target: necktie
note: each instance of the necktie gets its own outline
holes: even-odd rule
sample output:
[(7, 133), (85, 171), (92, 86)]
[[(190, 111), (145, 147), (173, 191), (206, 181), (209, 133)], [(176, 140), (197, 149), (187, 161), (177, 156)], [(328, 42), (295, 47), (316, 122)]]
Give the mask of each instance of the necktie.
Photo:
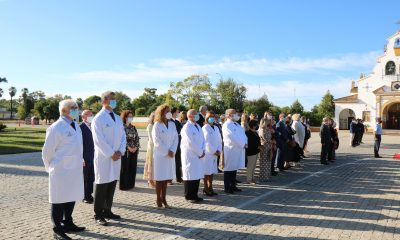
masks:
[(195, 126), (199, 132), (199, 129), (196, 123)]
[(70, 125), (75, 131), (76, 131), (76, 130), (74, 122), (73, 121)]
[(110, 115), (114, 122), (115, 122), (115, 117), (112, 111), (111, 113), (110, 111)]
[(212, 129), (215, 130), (213, 125), (210, 127), (214, 128)]

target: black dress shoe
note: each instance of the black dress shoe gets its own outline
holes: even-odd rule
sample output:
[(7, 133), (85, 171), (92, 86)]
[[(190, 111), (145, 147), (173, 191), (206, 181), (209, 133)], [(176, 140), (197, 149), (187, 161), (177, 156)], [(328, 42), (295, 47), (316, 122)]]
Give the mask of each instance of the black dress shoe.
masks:
[(234, 192), (242, 192), (242, 190), (236, 187), (232, 189)]
[(232, 190), (225, 190), (225, 193), (232, 194), (234, 194), (234, 191)]
[(68, 233), (71, 232), (81, 232), (85, 230), (87, 228), (83, 227), (79, 227), (73, 223), (68, 223), (70, 224), (65, 224), (63, 227), (64, 232)]
[(108, 225), (108, 222), (103, 218), (96, 218), (95, 221), (96, 219), (96, 223), (97, 225), (106, 226)]
[(377, 156), (374, 157), (376, 158), (383, 158), (379, 155)]
[(64, 230), (61, 228), (53, 228), (53, 235), (54, 239), (59, 240), (70, 240), (73, 238), (71, 238), (65, 234)]
[(105, 218), (110, 219), (119, 219), (122, 217), (119, 215), (117, 215), (111, 212), (112, 213), (104, 214), (104, 216)]

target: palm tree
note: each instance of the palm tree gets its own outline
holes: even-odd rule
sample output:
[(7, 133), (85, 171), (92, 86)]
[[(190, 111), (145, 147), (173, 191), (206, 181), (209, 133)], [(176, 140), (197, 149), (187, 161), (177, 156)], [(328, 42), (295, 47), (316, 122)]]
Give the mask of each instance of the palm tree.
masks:
[(8, 82), (6, 78), (4, 78), (0, 77), (0, 83), (3, 82), (7, 83)]
[(10, 105), (11, 103), (11, 110), (10, 108), (11, 112), (10, 119), (12, 119), (12, 114), (13, 110), (12, 105), (12, 98), (16, 95), (17, 91), (18, 90), (14, 87), (10, 87), (9, 90), (9, 94), (11, 98)]
[(1, 98), (4, 92), (2, 91), (4, 90), (0, 88), (0, 98)]

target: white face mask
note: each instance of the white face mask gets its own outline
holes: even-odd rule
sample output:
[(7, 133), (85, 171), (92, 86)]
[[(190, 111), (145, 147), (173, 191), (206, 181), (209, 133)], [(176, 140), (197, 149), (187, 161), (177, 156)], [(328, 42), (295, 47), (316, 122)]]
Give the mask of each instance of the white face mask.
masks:
[(93, 117), (94, 116), (88, 116), (86, 119), (86, 120), (88, 123), (92, 123)]
[(169, 112), (167, 114), (166, 112), (166, 117), (169, 121), (172, 117), (172, 113), (170, 112)]
[(239, 121), (240, 120), (240, 116), (237, 114), (236, 113), (233, 117), (234, 122), (235, 121)]

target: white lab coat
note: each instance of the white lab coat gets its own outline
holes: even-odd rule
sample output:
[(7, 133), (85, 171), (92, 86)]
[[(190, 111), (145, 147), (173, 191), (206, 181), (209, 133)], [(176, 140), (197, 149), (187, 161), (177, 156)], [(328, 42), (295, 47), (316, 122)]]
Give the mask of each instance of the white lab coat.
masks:
[(234, 122), (230, 118), (223, 124), (222, 128), (224, 147), (224, 171), (235, 171), (242, 168), (245, 168), (245, 146), (247, 143), (247, 136), (246, 136), (243, 128), (239, 124)]
[(107, 109), (103, 108), (94, 118), (92, 124), (92, 131), (95, 148), (94, 163), (95, 179), (95, 183), (98, 184), (108, 183), (120, 179), (121, 160), (113, 161), (112, 156), (116, 151), (120, 151), (123, 156), (126, 150), (126, 136), (122, 121), (118, 115), (114, 113), (115, 121), (111, 118), (110, 113)]
[(188, 121), (183, 127), (181, 131), (181, 151), (182, 173), (182, 180), (198, 180), (204, 178), (204, 159), (199, 157), (205, 152), (205, 141), (202, 129), (199, 124)]
[(305, 129), (301, 122), (299, 121), (293, 121), (292, 126), (291, 126), (296, 132), (296, 134), (294, 136), (294, 140), (299, 144), (300, 148), (303, 148), (305, 136)]
[(222, 152), (222, 140), (221, 135), (217, 126), (214, 126), (214, 130), (211, 125), (207, 124), (205, 124), (202, 129), (205, 140), (205, 157), (203, 158), (204, 162), (204, 175), (209, 175), (218, 173), (217, 159), (218, 157), (214, 155), (216, 151)]
[(75, 127), (75, 131), (66, 120), (60, 118), (47, 129), (46, 134), (46, 139), (42, 151), (42, 157), (45, 168), (49, 175), (49, 203), (62, 203), (78, 201), (82, 200), (84, 196), (83, 171), (83, 152), (82, 133), (78, 124), (74, 122)]
[(153, 155), (153, 160), (154, 180), (158, 181), (173, 180), (176, 172), (175, 165), (175, 157), (169, 157), (168, 154), (169, 151), (176, 153), (179, 139), (175, 124), (174, 122), (168, 121), (168, 129), (165, 124), (161, 122), (155, 122), (152, 131), (152, 136), (154, 144)]

